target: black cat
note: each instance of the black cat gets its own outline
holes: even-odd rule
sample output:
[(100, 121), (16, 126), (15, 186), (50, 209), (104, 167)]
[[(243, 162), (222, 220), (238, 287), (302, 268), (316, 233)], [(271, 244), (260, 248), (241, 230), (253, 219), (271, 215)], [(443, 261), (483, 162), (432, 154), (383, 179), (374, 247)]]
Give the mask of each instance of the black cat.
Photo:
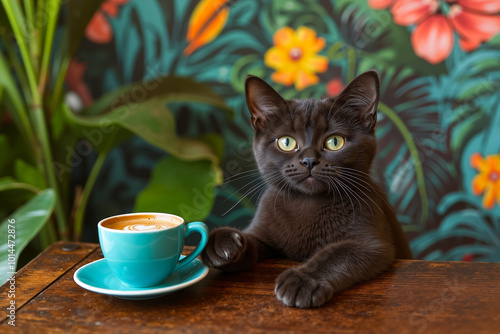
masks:
[(387, 268), (397, 258), (412, 258), (408, 244), (384, 193), (370, 177), (370, 168), (376, 152), (375, 129), (379, 96), (379, 80), (375, 71), (367, 71), (356, 78), (335, 98), (296, 100), (285, 100), (271, 87), (258, 77), (248, 76), (245, 83), (247, 104), (251, 114), (251, 121), (255, 134), (253, 143), (254, 153), (258, 167), (268, 186), (259, 203), (257, 212), (250, 226), (243, 231), (225, 227), (212, 231), (202, 257), (207, 265), (226, 271), (249, 269), (258, 261), (270, 257), (280, 256), (303, 262), (302, 266), (284, 271), (276, 280), (275, 294), (285, 305), (304, 308), (321, 306), (335, 294), (357, 283), (373, 277)]

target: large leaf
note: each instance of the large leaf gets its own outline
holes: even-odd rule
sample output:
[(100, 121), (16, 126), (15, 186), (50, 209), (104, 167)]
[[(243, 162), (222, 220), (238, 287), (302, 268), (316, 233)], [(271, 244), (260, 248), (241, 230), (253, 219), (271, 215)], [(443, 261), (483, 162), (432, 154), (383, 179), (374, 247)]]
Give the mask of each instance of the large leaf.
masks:
[[(48, 220), (54, 208), (56, 197), (53, 189), (46, 189), (17, 210), (4, 220), (0, 225), (0, 234), (1, 238), (0, 245), (0, 284), (3, 284), (16, 270), (17, 261), (22, 251), (27, 245), (37, 234)], [(16, 259), (13, 261), (8, 261), (11, 254), (11, 259)]]
[(72, 126), (80, 129), (82, 133), (94, 132), (95, 138), (103, 137), (119, 128), (124, 128), (142, 138), (151, 144), (186, 161), (204, 160), (211, 160), (215, 166), (220, 162), (217, 152), (217, 148), (211, 146), (211, 141), (205, 141), (188, 138), (179, 138), (176, 134), (175, 119), (166, 104), (174, 102), (201, 103), (210, 105), (231, 114), (231, 110), (226, 106), (222, 98), (214, 93), (208, 86), (193, 81), (189, 79), (170, 76), (157, 78), (150, 81), (137, 83), (123, 87), (118, 90), (105, 95), (92, 106), (86, 109), (79, 115), (73, 114), (69, 109), (65, 109), (65, 115)]
[(30, 165), (21, 159), (16, 159), (14, 169), (16, 179), (23, 183), (26, 183), (32, 185), (37, 188), (41, 189), (45, 189), (47, 187), (43, 173), (38, 169)]
[(81, 115), (102, 115), (111, 110), (124, 106), (128, 107), (131, 110), (139, 107), (141, 103), (155, 97), (164, 97), (167, 102), (174, 102), (178, 101), (208, 103), (232, 114), (232, 110), (227, 107), (222, 97), (214, 93), (212, 89), (206, 85), (188, 78), (170, 75), (168, 76), (159, 76), (153, 79), (136, 82), (126, 85), (106, 94), (89, 107), (81, 111)]
[(149, 185), (137, 196), (135, 211), (164, 212), (180, 215), (187, 221), (201, 220), (208, 216), (212, 208), (215, 196), (214, 192), (215, 188), (216, 176), (209, 161), (205, 160), (186, 162), (170, 156), (157, 163), (155, 167)]

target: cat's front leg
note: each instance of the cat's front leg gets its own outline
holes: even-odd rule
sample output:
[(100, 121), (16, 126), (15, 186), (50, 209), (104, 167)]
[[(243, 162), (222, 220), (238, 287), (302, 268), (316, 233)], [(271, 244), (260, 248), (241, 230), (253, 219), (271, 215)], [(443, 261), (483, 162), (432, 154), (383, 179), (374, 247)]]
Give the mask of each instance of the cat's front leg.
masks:
[(394, 260), (394, 249), (390, 244), (380, 241), (369, 241), (347, 240), (327, 246), (321, 250), (299, 268), (292, 268), (285, 271), (279, 276), (276, 282), (275, 291), (278, 299), (288, 306), (303, 308), (318, 307), (330, 300), (333, 295), (346, 289), (355, 284), (373, 277), (387, 268)]

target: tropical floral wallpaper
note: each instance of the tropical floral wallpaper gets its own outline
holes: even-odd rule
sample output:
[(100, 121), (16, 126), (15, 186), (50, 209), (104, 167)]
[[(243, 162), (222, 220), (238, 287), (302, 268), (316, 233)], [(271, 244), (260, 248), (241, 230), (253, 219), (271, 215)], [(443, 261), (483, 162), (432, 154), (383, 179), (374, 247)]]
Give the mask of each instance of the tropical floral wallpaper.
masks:
[[(500, 34), (500, 0), (325, 0), (106, 0), (87, 26), (86, 39), (71, 64), (67, 82), (72, 92), (66, 97), (75, 107), (88, 105), (105, 92), (123, 84), (169, 73), (192, 78), (212, 87), (234, 111), (233, 118), (200, 105), (178, 104), (169, 106), (175, 113), (179, 134), (196, 137), (214, 132), (224, 137), (224, 184), (217, 188), (217, 197), (210, 215), (204, 220), (212, 227), (227, 225), (244, 228), (250, 221), (263, 186), (252, 157), (251, 145), (252, 131), (245, 102), (243, 83), (247, 73), (262, 77), (286, 98), (296, 98), (336, 96), (355, 76), (368, 69), (377, 69), (381, 80), (381, 98), (378, 111), (378, 152), (373, 174), (384, 187), (407, 235), (416, 258), (434, 260), (500, 261)], [(165, 153), (134, 137), (113, 151), (105, 164), (93, 194), (87, 216), (89, 227), (104, 216), (133, 210), (137, 193), (147, 186), (152, 167)], [(75, 184), (84, 182), (93, 161), (91, 156), (74, 175)]]

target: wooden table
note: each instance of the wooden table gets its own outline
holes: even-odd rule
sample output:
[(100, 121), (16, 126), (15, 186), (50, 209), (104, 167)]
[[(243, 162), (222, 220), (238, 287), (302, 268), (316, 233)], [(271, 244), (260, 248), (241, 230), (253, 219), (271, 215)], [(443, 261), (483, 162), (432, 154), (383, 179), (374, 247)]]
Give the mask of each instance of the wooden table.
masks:
[[(73, 275), (76, 269), (102, 257), (98, 244), (78, 243), (75, 250), (64, 250), (76, 244), (59, 242), (50, 247), (18, 272), (15, 282), (15, 298), (8, 298), (10, 283), (0, 287), (0, 332), (59, 333), (75, 332), (90, 333), (118, 332), (123, 333), (158, 332), (257, 333), (281, 332), (286, 333), (426, 333), (500, 333), (500, 263), (399, 261), (378, 277), (338, 295), (320, 309), (300, 309), (284, 307), (276, 298), (273, 291), (275, 278), (286, 268), (298, 264), (287, 260), (267, 260), (259, 264), (251, 271), (227, 274), (211, 269), (207, 277), (193, 286), (156, 299), (140, 301), (123, 300), (85, 290), (74, 282)], [(11, 300), (15, 300), (15, 328), (9, 325), (8, 306)]]

